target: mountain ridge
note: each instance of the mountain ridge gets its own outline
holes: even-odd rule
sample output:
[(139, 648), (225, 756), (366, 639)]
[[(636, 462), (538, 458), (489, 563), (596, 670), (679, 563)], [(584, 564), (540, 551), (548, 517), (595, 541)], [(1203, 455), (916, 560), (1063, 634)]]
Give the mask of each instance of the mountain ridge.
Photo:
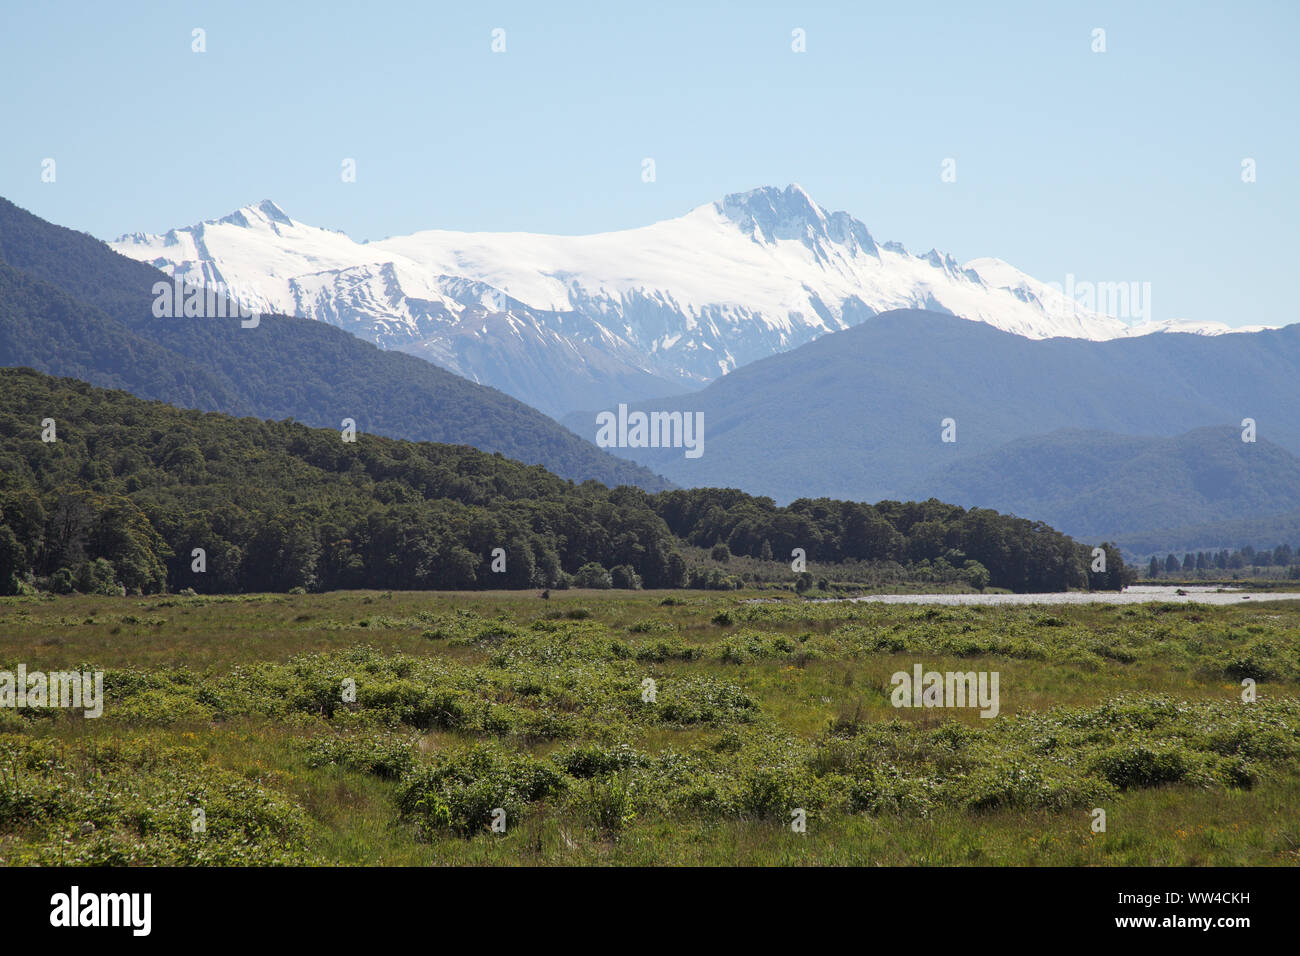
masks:
[(950, 313), (1031, 338), (1067, 336), (1100, 340), (1191, 327), (1211, 335), (1231, 330), (1216, 323), (1151, 322), (1139, 327), (1082, 308), (1061, 292), (996, 258), (975, 259), (963, 264), (935, 250), (917, 257), (895, 242), (877, 243), (865, 224), (846, 212), (824, 210), (797, 184), (732, 193), (671, 219), (627, 230), (580, 236), (428, 230), (366, 242), (295, 220), (271, 200), (263, 200), (223, 217), (159, 234), (129, 233), (110, 243), (115, 250), (196, 283), (222, 282), (247, 291), (268, 311), (304, 316), (338, 325), (385, 348), (412, 352), (473, 380), (491, 384), (555, 416), (620, 400), (667, 396), (708, 382), (739, 367), (903, 307)]

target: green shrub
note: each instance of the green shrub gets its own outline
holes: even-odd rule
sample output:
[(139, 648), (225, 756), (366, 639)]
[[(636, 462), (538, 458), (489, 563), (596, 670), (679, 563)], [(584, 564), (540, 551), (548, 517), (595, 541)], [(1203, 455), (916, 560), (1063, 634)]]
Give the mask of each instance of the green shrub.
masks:
[(371, 732), (361, 732), (346, 735), (321, 737), (311, 741), (308, 746), (307, 764), (311, 767), (335, 765), (387, 779), (399, 779), (413, 767), (415, 762), (414, 737)]
[(525, 754), (519, 754), (491, 745), (478, 745), (468, 749), (440, 755), (427, 765), (419, 765), (407, 774), (399, 787), (398, 804), (403, 813), (419, 821), (430, 831), (445, 830), (467, 837), (489, 828), (494, 810), (505, 810), (507, 827), (520, 819), (530, 806), (563, 790), (563, 780), (558, 770)]
[(1197, 765), (1195, 758), (1179, 748), (1154, 748), (1139, 744), (1122, 744), (1105, 751), (1094, 760), (1091, 768), (1101, 775), (1117, 788), (1123, 790), (1156, 786), (1161, 784), (1183, 781), (1192, 775)]

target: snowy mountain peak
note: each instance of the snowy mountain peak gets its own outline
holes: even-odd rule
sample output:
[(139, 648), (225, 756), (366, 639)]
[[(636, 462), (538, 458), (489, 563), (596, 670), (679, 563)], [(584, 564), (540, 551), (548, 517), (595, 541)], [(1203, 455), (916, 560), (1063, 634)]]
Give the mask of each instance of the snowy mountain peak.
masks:
[[(410, 351), (477, 381), (493, 385), (553, 414), (677, 391), (893, 309), (942, 311), (1030, 338), (1064, 336), (1100, 340), (1142, 333), (1116, 318), (1084, 310), (1053, 284), (1038, 281), (1000, 259), (974, 259), (964, 265), (936, 249), (917, 257), (896, 243), (877, 244), (864, 224), (846, 212), (828, 212), (797, 184), (732, 193), (679, 217), (635, 229), (584, 236), (430, 231), (360, 243), (344, 234), (293, 220), (276, 203), (265, 199), (224, 217), (157, 236), (137, 233), (120, 237), (112, 248), (193, 283), (224, 282), (228, 288), (251, 289), (261, 309), (331, 322), (385, 347)], [(1194, 328), (1204, 335), (1222, 331), (1210, 322)], [(1175, 330), (1158, 324), (1141, 331)]]
[[(276, 203), (269, 199), (265, 199), (258, 203), (247, 205), (215, 222), (234, 225), (244, 228), (263, 228), (275, 224), (292, 227), (295, 223)], [(211, 222), (206, 222), (202, 224), (210, 226)]]
[(796, 240), (812, 248), (826, 241), (848, 246), (852, 253), (877, 254), (876, 245), (865, 225), (847, 213), (840, 211), (829, 213), (821, 206), (797, 183), (792, 183), (783, 190), (778, 187), (761, 187), (744, 192), (730, 194), (714, 204), (714, 209), (755, 241), (772, 244), (780, 240)]
[(280, 227), (296, 228), (303, 225), (292, 220), (273, 200), (264, 199), (259, 202), (244, 206), (218, 219), (204, 220), (187, 227), (172, 228), (161, 236), (143, 232), (124, 234), (108, 244), (123, 253), (123, 247), (134, 245), (139, 248), (162, 242), (172, 246), (191, 241), (197, 237), (207, 237), (212, 227), (231, 226), (246, 230), (260, 230), (280, 235)]
[(762, 241), (771, 242), (777, 239), (803, 239), (810, 227), (819, 234), (825, 230), (826, 214), (798, 184), (792, 184), (783, 190), (778, 187), (761, 187), (743, 192), (728, 194), (714, 205), (718, 212), (733, 222), (745, 233)]

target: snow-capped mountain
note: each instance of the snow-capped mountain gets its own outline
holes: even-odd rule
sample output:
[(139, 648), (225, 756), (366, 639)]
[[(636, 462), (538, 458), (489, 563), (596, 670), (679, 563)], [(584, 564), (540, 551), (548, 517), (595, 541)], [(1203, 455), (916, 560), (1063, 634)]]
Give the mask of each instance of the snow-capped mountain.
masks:
[[(1072, 298), (996, 259), (976, 259), (964, 265), (935, 251), (917, 257), (896, 243), (877, 243), (863, 224), (845, 212), (828, 213), (796, 185), (733, 194), (676, 218), (633, 230), (584, 236), (428, 231), (368, 243), (293, 220), (269, 199), (216, 220), (158, 235), (135, 233), (109, 243), (114, 249), (193, 283), (220, 284), (260, 310), (309, 317), (337, 325), (382, 346), (411, 352), (478, 382), (492, 385), (552, 414), (680, 392), (743, 365), (893, 309), (914, 308), (949, 313), (1030, 338), (1071, 337), (1102, 340), (1138, 333), (1120, 319), (1082, 310)], [(1225, 331), (1202, 324), (1152, 323), (1148, 331)]]

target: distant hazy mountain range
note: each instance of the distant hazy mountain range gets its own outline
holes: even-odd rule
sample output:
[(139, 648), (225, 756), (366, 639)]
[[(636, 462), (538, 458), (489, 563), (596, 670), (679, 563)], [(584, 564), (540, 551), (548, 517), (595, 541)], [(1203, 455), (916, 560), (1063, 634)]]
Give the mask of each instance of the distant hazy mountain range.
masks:
[(256, 328), (243, 328), (238, 318), (157, 318), (154, 314), (154, 283), (169, 281), (154, 268), (116, 254), (98, 239), (50, 224), (0, 198), (0, 366), (26, 366), (186, 407), (276, 420), (290, 418), (319, 427), (339, 428), (344, 417), (354, 419), (358, 430), (396, 437), (469, 445), (531, 464), (540, 464), (564, 478), (662, 489), (668, 484), (645, 469), (601, 451), (545, 415), (496, 390), (466, 380), (412, 356), (382, 350), (343, 331), (312, 320), (265, 315)]
[(1239, 549), (1249, 544), (1259, 550), (1285, 543), (1295, 548), (1300, 539), (1300, 509), (1289, 512), (1210, 522), (1164, 529), (1156, 529), (1113, 536), (1114, 543), (1130, 559), (1144, 561), (1151, 555), (1165, 556), (1170, 552), (1181, 556), (1187, 552), (1213, 548)]
[[(969, 506), (976, 501), (985, 506), (1033, 516), (1089, 540), (1114, 539), (1123, 546), (1140, 543), (1152, 530), (1180, 528), (1212, 518), (1224, 523), (1218, 547), (1236, 547), (1254, 541), (1254, 534), (1239, 542), (1241, 523), (1292, 512), (1300, 501), (1300, 458), (1264, 438), (1253, 444), (1242, 442), (1240, 427), (1204, 427), (1172, 437), (1136, 436), (1068, 429), (1015, 441), (949, 465), (931, 478), (932, 493), (940, 499)], [(1260, 539), (1282, 533), (1273, 543), (1300, 539), (1275, 524), (1273, 531), (1260, 528)], [(1172, 542), (1153, 549), (1165, 551), (1175, 546)], [(1210, 547), (1209, 541), (1182, 550)]]
[(896, 243), (877, 243), (864, 224), (845, 212), (827, 212), (796, 185), (732, 194), (681, 216), (639, 229), (585, 236), (429, 231), (367, 243), (293, 219), (269, 199), (218, 219), (158, 234), (122, 235), (112, 248), (190, 282), (225, 285), (269, 311), (321, 320), (387, 348), (411, 352), (477, 382), (487, 383), (553, 415), (671, 393), (706, 384), (724, 373), (891, 310), (914, 308), (952, 314), (1031, 338), (1063, 336), (1102, 340), (1182, 329), (1210, 335), (1232, 330), (1222, 324), (1154, 322), (1136, 327), (1083, 308), (1064, 294), (997, 259), (977, 259), (963, 265), (934, 250), (918, 257)]
[[(1087, 539), (1296, 511), (1300, 497), (1300, 325), (1249, 334), (1212, 337), (1178, 334), (1096, 342), (1079, 339), (1034, 340), (937, 313), (900, 310), (742, 368), (699, 391), (635, 407), (704, 414), (703, 455), (690, 459), (680, 449), (622, 448), (621, 453), (686, 486), (735, 486), (782, 501), (820, 495), (866, 501), (935, 497), (958, 504), (990, 507), (1040, 520)], [(565, 419), (578, 434), (596, 435), (595, 416), (589, 413)], [(1255, 419), (1257, 441), (1243, 443), (1241, 421)], [(943, 442), (943, 420), (952, 418), (954, 442)]]

